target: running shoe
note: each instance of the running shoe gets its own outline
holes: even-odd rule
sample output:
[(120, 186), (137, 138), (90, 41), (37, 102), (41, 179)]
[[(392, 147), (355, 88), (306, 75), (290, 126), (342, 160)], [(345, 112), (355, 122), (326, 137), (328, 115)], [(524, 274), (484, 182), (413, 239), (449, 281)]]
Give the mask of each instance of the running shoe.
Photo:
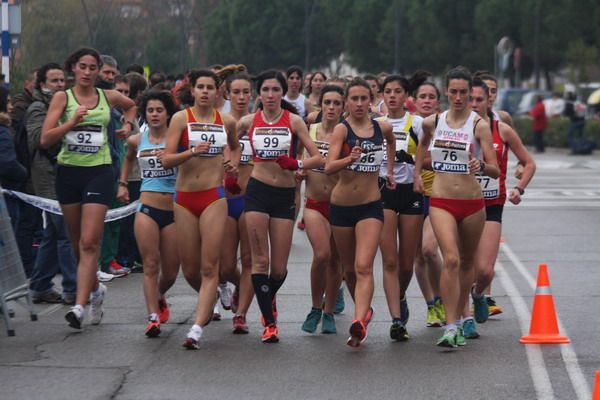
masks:
[(323, 313), (322, 326), (322, 328), (321, 333), (326, 334), (333, 334), (337, 333), (334, 317), (333, 313), (329, 314), (330, 313)]
[(354, 320), (349, 330), (350, 336), (347, 341), (347, 345), (351, 347), (359, 347), (361, 343), (365, 341), (367, 337), (367, 329), (366, 324), (362, 321)]
[(219, 284), (218, 290), (219, 292), (219, 296), (222, 307), (226, 310), (231, 310), (232, 298), (232, 294), (231, 290), (227, 284), (227, 283), (223, 284)]
[(426, 323), (427, 327), (438, 327), (442, 326), (442, 322), (439, 317), (439, 314), (437, 310), (435, 305), (431, 306), (427, 305), (427, 316)]
[(115, 275), (103, 272), (104, 271), (98, 270), (97, 273), (97, 277), (100, 282), (108, 282), (112, 281), (115, 277)]
[(196, 325), (193, 325), (189, 331), (187, 335), (185, 342), (184, 340), (183, 346), (187, 349), (191, 350), (195, 350), (199, 349), (199, 341), (201, 337), (202, 333), (202, 328)]
[(486, 299), (483, 295), (477, 298), (471, 289), (471, 295), (473, 302), (473, 312), (475, 319), (477, 323), (484, 323), (488, 320), (489, 314), (488, 303), (487, 305)]
[(370, 307), (364, 319), (363, 320), (365, 327), (368, 326), (368, 325), (372, 319), (374, 312), (374, 311), (373, 307)]
[(221, 320), (221, 316), (218, 304), (220, 303), (216, 302), (214, 306), (212, 317), (212, 321), (219, 321)]
[(504, 311), (503, 310), (499, 305), (497, 305), (494, 298), (490, 296), (491, 297), (486, 297), (486, 299), (489, 309), (489, 315), (491, 316), (500, 314)]
[(390, 337), (392, 340), (399, 341), (406, 341), (410, 338), (409, 337), (408, 333), (405, 327), (400, 321), (401, 320), (394, 320), (390, 328)]
[(109, 262), (106, 272), (113, 275), (117, 278), (123, 277), (127, 276), (130, 272), (130, 269), (122, 266), (115, 260), (114, 259)]
[(334, 314), (339, 314), (343, 312), (345, 307), (344, 294), (344, 287), (342, 284), (339, 289), (337, 294), (336, 299), (334, 310), (333, 309)]
[(267, 326), (266, 326), (262, 336), (262, 342), (265, 343), (275, 343), (279, 342), (278, 333), (278, 329), (276, 325), (277, 324), (271, 324)]
[[(275, 325), (277, 322), (277, 317), (278, 315), (277, 310), (276, 297), (274, 297), (272, 301), (272, 313), (275, 321)], [(263, 327), (266, 327), (267, 325), (266, 320), (265, 320), (263, 315), (261, 313), (261, 323)]]
[(464, 332), (462, 326), (457, 327), (456, 342), (457, 346), (465, 346), (466, 344), (466, 342)]
[(233, 293), (231, 305), (231, 310), (234, 314), (237, 313), (238, 308), (239, 304), (239, 287), (235, 287), (235, 289)]
[(170, 309), (165, 297), (159, 299), (158, 304), (159, 310), (158, 314), (160, 323), (165, 323), (169, 320), (170, 316)]
[(247, 325), (245, 316), (241, 315), (236, 315), (232, 318), (233, 324), (233, 333), (236, 334), (247, 334), (249, 331), (248, 325)]
[(75, 306), (76, 307), (72, 307), (65, 315), (65, 318), (71, 328), (77, 329), (81, 329), (81, 327), (84, 315), (83, 309), (79, 307)]
[(400, 307), (400, 320), (402, 324), (402, 325), (406, 326), (409, 319), (409, 310), (407, 302), (406, 295), (402, 300), (401, 298)]
[(297, 224), (297, 228), (300, 230), (304, 231), (305, 229), (305, 223), (303, 217)]
[(435, 302), (435, 307), (437, 315), (442, 325), (444, 325), (446, 321), (445, 314), (445, 312), (441, 299), (437, 299)]
[(437, 346), (444, 347), (452, 348), (456, 348), (457, 346), (457, 330), (451, 329), (452, 330), (445, 331), (443, 335), (437, 341)]
[(32, 296), (32, 300), (34, 304), (39, 304), (43, 303), (54, 304), (62, 303), (62, 298), (60, 293), (53, 289), (52, 289), (44, 294)]
[(106, 286), (99, 282), (99, 288), (97, 294), (91, 294), (90, 299), (90, 310), (91, 324), (96, 325), (100, 324), (103, 316), (103, 303), (107, 290)]
[(310, 333), (314, 333), (316, 331), (318, 323), (320, 322), (322, 315), (322, 309), (317, 309), (313, 307), (307, 316), (306, 319), (302, 325), (301, 329), (306, 332)]
[(476, 324), (473, 318), (468, 318), (463, 321), (462, 327), (462, 331), (464, 336), (464, 338), (470, 339), (474, 339), (479, 338), (479, 334), (476, 329)]
[(160, 321), (156, 319), (155, 320), (149, 319), (145, 332), (145, 335), (150, 338), (154, 338), (159, 336), (161, 332), (160, 327)]

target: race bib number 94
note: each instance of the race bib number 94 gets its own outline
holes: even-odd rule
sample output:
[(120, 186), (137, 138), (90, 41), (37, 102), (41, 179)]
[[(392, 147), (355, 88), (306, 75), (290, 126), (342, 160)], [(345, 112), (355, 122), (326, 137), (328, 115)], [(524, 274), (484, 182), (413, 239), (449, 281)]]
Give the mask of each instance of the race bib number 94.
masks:
[(202, 142), (209, 142), (210, 144), (208, 151), (204, 153), (198, 153), (198, 156), (205, 157), (210, 157), (223, 154), (223, 151), (227, 142), (227, 135), (223, 126), (217, 124), (199, 123), (195, 122), (193, 123), (188, 123), (188, 135), (190, 147), (193, 147)]

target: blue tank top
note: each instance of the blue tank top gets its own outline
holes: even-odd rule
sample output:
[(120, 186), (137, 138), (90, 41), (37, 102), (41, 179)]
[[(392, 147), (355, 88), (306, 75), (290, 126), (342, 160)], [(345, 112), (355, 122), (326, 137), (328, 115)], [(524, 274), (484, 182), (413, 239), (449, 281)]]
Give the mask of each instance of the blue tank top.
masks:
[(347, 170), (358, 172), (378, 172), (382, 163), (385, 149), (383, 145), (383, 134), (379, 124), (376, 120), (372, 120), (373, 130), (373, 135), (368, 138), (362, 138), (356, 135), (348, 122), (345, 120), (341, 122), (347, 127), (347, 135), (346, 140), (343, 146), (346, 150), (348, 154), (355, 145), (359, 145), (362, 149), (362, 154), (360, 158), (346, 167)]
[(142, 180), (140, 192), (146, 192), (175, 193), (175, 187), (177, 168), (164, 169), (162, 165), (155, 154), (155, 149), (160, 149), (164, 150), (166, 144), (152, 144), (149, 140), (149, 130), (140, 133), (140, 141), (137, 156)]

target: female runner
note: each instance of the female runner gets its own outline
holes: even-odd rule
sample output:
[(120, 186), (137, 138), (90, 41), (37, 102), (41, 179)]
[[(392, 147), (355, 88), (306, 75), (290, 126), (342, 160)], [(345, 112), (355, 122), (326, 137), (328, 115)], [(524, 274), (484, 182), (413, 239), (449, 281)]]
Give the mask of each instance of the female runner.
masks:
[[(412, 278), (416, 249), (423, 222), (423, 195), (413, 191), (414, 155), (422, 133), (422, 118), (405, 111), (405, 102), (412, 88), (409, 80), (398, 75), (391, 75), (385, 78), (382, 88), (387, 115), (377, 119), (392, 124), (396, 147), (395, 157), (391, 159), (384, 157), (380, 177), (381, 194), (384, 211), (384, 222), (380, 242), (383, 266), (383, 284), (392, 321), (390, 336), (393, 340), (400, 341), (409, 340), (406, 325), (408, 318), (408, 307), (406, 299), (406, 291)], [(385, 184), (385, 169), (388, 164), (392, 164), (393, 176), (396, 186), (394, 190), (388, 189)]]
[[(223, 115), (215, 109), (216, 99), (220, 82), (215, 73), (207, 70), (192, 70), (189, 75), (190, 82), (193, 86), (194, 105), (175, 114), (170, 123), (167, 136), (167, 144), (161, 160), (164, 168), (178, 167), (174, 208), (177, 236), (186, 240), (178, 240), (178, 244), (183, 273), (187, 281), (198, 293), (195, 322), (188, 333), (184, 346), (189, 349), (198, 349), (203, 328), (211, 319), (219, 277), (219, 267), (220, 245), (223, 239), (227, 216), (227, 204), (224, 200), (223, 178), (225, 166), (228, 172), (235, 173), (240, 158), (238, 141), (235, 128), (235, 120), (227, 114)], [(223, 153), (225, 146), (229, 146), (231, 158), (228, 164), (224, 166)]]
[[(236, 290), (233, 296), (232, 310), (235, 314), (233, 318), (233, 333), (240, 334), (248, 334), (248, 326), (246, 322), (246, 315), (254, 295), (251, 278), (252, 263), (244, 213), (244, 196), (253, 165), (252, 160), (252, 149), (249, 142), (247, 132), (239, 132), (238, 136), (241, 149), (241, 156), (238, 176), (226, 176), (226, 191), (228, 207), (228, 216), (223, 241), (221, 246), (220, 273), (222, 280), (233, 282), (236, 286)], [(245, 73), (237, 74), (227, 78), (226, 87), (231, 103), (230, 114), (236, 122), (249, 113), (249, 105), (252, 93), (251, 84), (251, 78)], [(241, 275), (237, 269), (237, 254), (238, 244), (240, 249), (241, 267)]]
[(324, 86), (327, 79), (325, 73), (318, 71), (313, 73), (309, 82), (309, 94), (305, 101), (305, 109), (307, 115), (314, 111), (318, 111), (322, 108), (320, 107), (321, 91), (323, 86)]
[[(322, 317), (322, 333), (337, 333), (333, 314), (342, 277), (338, 253), (334, 243), (329, 222), (329, 207), (331, 192), (337, 181), (337, 175), (325, 175), (323, 167), (306, 171), (306, 205), (304, 211), (304, 217), (307, 235), (313, 249), (313, 258), (311, 268), (311, 282), (312, 308), (302, 326), (302, 330), (314, 334)], [(344, 94), (341, 88), (332, 85), (324, 87), (321, 91), (320, 107), (323, 112), (323, 119), (321, 123), (311, 125), (309, 133), (323, 157), (327, 157), (329, 142), (335, 127), (340, 120), (344, 106)], [(324, 293), (325, 297), (324, 310), (322, 306)]]
[(164, 151), (169, 120), (177, 110), (172, 96), (169, 91), (151, 90), (143, 93), (140, 103), (143, 117), (148, 129), (127, 139), (127, 151), (121, 170), (117, 198), (124, 203), (130, 202), (127, 184), (127, 178), (136, 159), (139, 164), (142, 179), (140, 201), (134, 224), (135, 236), (141, 254), (144, 267), (144, 294), (149, 317), (145, 333), (149, 337), (157, 337), (160, 333), (160, 324), (168, 321), (170, 313), (166, 299), (166, 293), (175, 282), (179, 269), (179, 256), (177, 252), (177, 238), (175, 230), (173, 208), (173, 195), (175, 191), (176, 172), (175, 168), (165, 169), (158, 161)]
[[(392, 132), (392, 126), (385, 122), (377, 122), (369, 117), (369, 106), (373, 99), (368, 82), (360, 78), (355, 78), (348, 85), (345, 95), (346, 108), (349, 114), (346, 120), (336, 126), (330, 141), (329, 152), (325, 170), (328, 175), (339, 171), (339, 180), (331, 192), (330, 221), (335, 241), (341, 260), (347, 284), (355, 302), (355, 315), (349, 330), (350, 334), (347, 345), (357, 347), (366, 339), (368, 326), (373, 314), (371, 303), (374, 289), (373, 264), (379, 241), (383, 223), (383, 211), (378, 184), (379, 171), (385, 150), (389, 160), (395, 156), (395, 138)], [(393, 176), (393, 163), (388, 163), (386, 174), (386, 185), (391, 189), (396, 188)], [(387, 140), (388, 146), (384, 148), (383, 140)]]
[[(441, 327), (445, 320), (445, 314), (441, 299), (439, 285), (442, 266), (442, 262), (438, 251), (439, 247), (432, 228), (431, 221), (428, 217), (429, 209), (429, 199), (435, 173), (430, 170), (423, 170), (421, 174), (424, 186), (423, 199), (423, 212), (424, 216), (423, 229), (417, 247), (417, 252), (415, 266), (415, 274), (427, 305), (426, 326), (431, 327)], [(427, 117), (438, 112), (439, 108), (440, 93), (434, 83), (427, 81), (417, 86), (414, 97), (417, 114), (423, 118)]]
[(474, 175), (476, 171), (495, 179), (499, 174), (491, 139), (488, 133), (489, 125), (470, 110), (468, 103), (472, 81), (470, 72), (465, 67), (457, 67), (447, 72), (446, 81), (449, 110), (439, 115), (433, 115), (425, 119), (423, 125), (423, 137), (418, 147), (415, 174), (415, 190), (422, 193), (424, 188), (421, 173), (426, 150), (431, 150), (432, 167), (436, 174), (433, 184), (429, 212), (433, 229), (441, 249), (444, 262), (440, 284), (447, 322), (444, 335), (437, 342), (438, 346), (453, 347), (465, 344), (460, 317), (463, 308), (468, 299), (469, 291), (475, 278), (474, 255), (485, 223), (485, 206), (480, 187)]
[(78, 261), (76, 304), (64, 315), (71, 328), (80, 329), (84, 316), (84, 307), (90, 298), (91, 324), (100, 324), (103, 314), (103, 302), (107, 289), (97, 279), (97, 268), (106, 212), (114, 193), (114, 183), (117, 177), (113, 169), (107, 129), (109, 124), (111, 107), (118, 107), (124, 111), (125, 124), (116, 133), (121, 138), (125, 138), (133, 129), (136, 116), (135, 102), (116, 91), (97, 89), (94, 85), (101, 66), (100, 56), (96, 50), (89, 48), (81, 48), (70, 55), (65, 62), (65, 71), (72, 71), (75, 77), (75, 85), (64, 92), (57, 92), (53, 97), (42, 130), (39, 147), (47, 148), (62, 140), (62, 147), (58, 157), (58, 166), (56, 178), (56, 191), (75, 256)]
[[(471, 94), (471, 108), (485, 121), (490, 125), (492, 138), (500, 168), (500, 175), (498, 179), (494, 179), (484, 176), (478, 176), (479, 181), (486, 205), (486, 220), (481, 238), (475, 255), (476, 269), (476, 283), (471, 292), (473, 300), (475, 321), (482, 323), (487, 321), (489, 314), (489, 307), (483, 294), (491, 283), (494, 275), (494, 267), (498, 252), (501, 234), (503, 208), (507, 195), (505, 182), (507, 169), (508, 149), (513, 152), (523, 167), (523, 174), (517, 185), (508, 192), (508, 200), (515, 204), (519, 204), (526, 188), (533, 176), (536, 168), (534, 161), (516, 133), (509, 125), (494, 118), (489, 108), (490, 104), (487, 85), (480, 79), (475, 77)], [(464, 324), (464, 333), (466, 338), (475, 338), (479, 336), (472, 319), (467, 319)], [(463, 311), (463, 315), (470, 316), (468, 305)]]
[[(291, 245), (295, 212), (295, 179), (292, 171), (304, 168), (309, 169), (319, 167), (324, 163), (315, 144), (311, 141), (304, 120), (291, 112), (293, 106), (282, 100), (287, 90), (287, 82), (282, 73), (275, 71), (266, 71), (256, 77), (257, 91), (260, 98), (262, 109), (241, 119), (238, 123), (238, 132), (248, 132), (249, 140), (252, 147), (254, 166), (245, 192), (245, 217), (251, 247), (252, 265), (252, 282), (262, 315), (265, 328), (262, 341), (268, 343), (278, 342), (278, 329), (276, 323), (276, 311), (275, 295), (284, 282), (287, 274), (287, 262)], [(298, 140), (307, 150), (311, 157), (302, 161), (295, 159)]]

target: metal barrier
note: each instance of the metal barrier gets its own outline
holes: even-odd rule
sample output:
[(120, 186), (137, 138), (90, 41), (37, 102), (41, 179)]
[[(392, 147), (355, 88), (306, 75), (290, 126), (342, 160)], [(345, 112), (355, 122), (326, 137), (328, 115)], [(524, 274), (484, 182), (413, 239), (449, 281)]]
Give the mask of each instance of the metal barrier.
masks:
[[(0, 308), (5, 324), (8, 336), (14, 336), (15, 332), (11, 327), (11, 323), (10, 318), (14, 317), (14, 312), (8, 308), (7, 301), (14, 301), (29, 310), (31, 320), (36, 322), (37, 318), (29, 291), (29, 285), (25, 274), (20, 255), (8, 213), (5, 200), (0, 188)], [(26, 298), (26, 302), (21, 301), (24, 296)]]

